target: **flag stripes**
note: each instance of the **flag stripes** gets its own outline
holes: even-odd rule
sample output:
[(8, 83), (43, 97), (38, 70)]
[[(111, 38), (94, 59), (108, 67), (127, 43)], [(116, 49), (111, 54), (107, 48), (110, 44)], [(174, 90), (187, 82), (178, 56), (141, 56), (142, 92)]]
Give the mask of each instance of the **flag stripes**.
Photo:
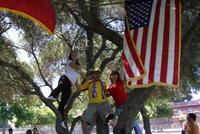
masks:
[[(142, 67), (142, 63), (138, 57), (140, 56), (137, 53), (135, 46), (131, 37), (133, 36), (131, 35), (130, 34), (128, 30), (125, 31), (124, 42), (124, 46), (122, 54), (124, 68), (127, 70), (129, 79), (133, 80), (138, 79), (144, 76), (142, 75), (145, 75), (145, 71), (143, 65)], [(135, 59), (134, 61), (131, 59)]]
[[(133, 62), (137, 63), (139, 58), (146, 71), (147, 75), (142, 79), (136, 81), (132, 81), (132, 79), (128, 73), (130, 70), (128, 72), (124, 66), (125, 75), (129, 82), (129, 87), (145, 87), (153, 85), (161, 85), (177, 87), (179, 85), (180, 55), (180, 0), (153, 0), (153, 3), (151, 12), (150, 21), (148, 26), (136, 28), (130, 31), (129, 31), (135, 44), (133, 43), (131, 44), (136, 46), (136, 50), (139, 54), (139, 57), (132, 58), (130, 55), (125, 53), (129, 52), (133, 53), (133, 51), (126, 46), (130, 46), (129, 42), (124, 41), (124, 55), (128, 61), (132, 66)], [(138, 70), (130, 66), (132, 71), (135, 74)], [(124, 35), (127, 36), (127, 34)]]

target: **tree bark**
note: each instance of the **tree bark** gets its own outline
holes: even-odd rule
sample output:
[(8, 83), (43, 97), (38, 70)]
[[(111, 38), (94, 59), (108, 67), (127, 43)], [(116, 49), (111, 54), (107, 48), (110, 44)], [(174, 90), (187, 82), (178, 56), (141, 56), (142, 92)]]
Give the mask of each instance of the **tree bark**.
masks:
[(3, 134), (5, 134), (5, 131), (6, 125), (7, 124), (3, 123)]
[(150, 96), (154, 88), (152, 87), (148, 88), (139, 88), (132, 90), (129, 94), (129, 98), (127, 102), (124, 107), (124, 110), (120, 113), (116, 127), (114, 129), (114, 134), (131, 134), (131, 133), (133, 126), (133, 120), (141, 108), (144, 104), (145, 102)]
[(188, 70), (190, 63), (189, 65), (190, 61), (190, 58), (187, 57), (191, 57), (190, 54), (193, 53), (193, 49), (189, 49), (192, 48), (192, 43), (193, 45), (192, 41), (195, 36), (198, 36), (197, 32), (199, 31), (200, 27), (200, 15), (193, 24), (185, 35), (182, 39), (182, 53), (183, 53), (181, 57), (181, 72), (183, 73), (179, 73), (182, 75), (183, 74), (190, 78), (191, 77), (190, 74), (191, 74)]
[(50, 108), (55, 114), (56, 118), (57, 117), (56, 121), (56, 125), (55, 127), (58, 134), (66, 134), (66, 130), (65, 130), (61, 127), (60, 123), (62, 120), (62, 116), (53, 103), (46, 99), (42, 92), (41, 91), (40, 87), (37, 84), (26, 71), (21, 68), (21, 67), (8, 62), (1, 59), (0, 60), (0, 66), (2, 66), (10, 68), (16, 71), (16, 73), (19, 73), (20, 74), (22, 79), (26, 80), (33, 88), (35, 90), (36, 94), (44, 104)]
[(87, 36), (87, 47), (85, 51), (86, 55), (87, 65), (87, 72), (89, 72), (92, 67), (93, 69), (95, 61), (93, 59), (93, 48), (94, 46), (93, 41), (94, 33), (90, 30), (86, 30)]
[(140, 111), (142, 115), (143, 119), (144, 128), (145, 130), (145, 134), (152, 134), (151, 131), (150, 120), (148, 115), (147, 115), (145, 107), (143, 106)]
[(107, 123), (106, 123), (98, 116), (96, 120), (96, 130), (97, 134), (109, 134), (109, 128)]
[(78, 20), (78, 16), (71, 11), (72, 16), (73, 16), (76, 21), (77, 24), (82, 27), (86, 28), (86, 27), (91, 30), (98, 34), (102, 35), (103, 36), (108, 40), (109, 40), (114, 44), (120, 48), (122, 51), (123, 44), (122, 46), (123, 42), (123, 38), (116, 32), (110, 29), (105, 27), (105, 25), (100, 21), (101, 20), (97, 18), (99, 17), (94, 17), (94, 14), (91, 14), (91, 13), (88, 9), (86, 5), (84, 0), (77, 0), (78, 5), (80, 10), (81, 10), (81, 14), (79, 14), (83, 17), (81, 18), (84, 19), (86, 21), (87, 25), (82, 24), (80, 20), (79, 18)]

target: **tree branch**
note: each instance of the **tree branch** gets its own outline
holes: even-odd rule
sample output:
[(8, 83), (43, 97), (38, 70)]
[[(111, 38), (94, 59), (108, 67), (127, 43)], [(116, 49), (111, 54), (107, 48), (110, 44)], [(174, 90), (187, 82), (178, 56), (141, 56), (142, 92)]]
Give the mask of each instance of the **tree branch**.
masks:
[[(183, 46), (182, 53), (185, 53), (184, 56), (187, 56), (188, 51), (190, 46), (191, 45), (193, 36), (199, 31), (200, 27), (200, 16), (199, 16), (194, 23), (190, 29), (187, 33), (183, 38), (183, 39), (182, 43), (183, 41)], [(182, 61), (184, 58), (183, 56)]]
[(27, 90), (26, 92), (26, 90), (22, 92), (24, 93), (22, 94), (27, 95), (38, 95), (37, 92), (33, 91), (31, 91)]
[[(117, 20), (124, 21), (122, 20), (117, 18), (106, 18), (110, 20), (106, 25), (104, 26), (106, 27), (111, 23)], [(111, 20), (109, 19), (113, 19)]]
[(40, 75), (41, 76), (44, 83), (52, 90), (53, 90), (53, 87), (48, 83), (43, 74), (40, 67), (40, 64), (37, 58), (33, 49), (33, 48), (33, 41), (31, 47), (32, 45), (31, 50), (32, 48), (32, 54), (36, 62), (37, 67), (39, 71)]
[(122, 48), (118, 48), (114, 50), (111, 56), (112, 57), (107, 58), (104, 60), (102, 62), (100, 66), (100, 69), (103, 71), (105, 68), (106, 64), (107, 64), (111, 61), (115, 59), (115, 58), (119, 51), (120, 53), (121, 49)]
[(32, 54), (32, 52), (25, 48), (19, 47), (15, 45), (9, 44), (1, 44), (4, 45), (11, 46), (17, 49), (21, 49), (31, 54)]
[(85, 29), (88, 29), (88, 26), (82, 23), (81, 22), (79, 16), (71, 9), (73, 8), (70, 8), (66, 3), (65, 6), (68, 10), (66, 10), (70, 12), (70, 13), (74, 18), (77, 24), (81, 27)]
[(86, 55), (87, 67), (87, 72), (92, 68), (94, 67), (95, 60), (94, 62), (93, 57), (94, 57), (93, 54), (93, 49), (94, 45), (93, 41), (94, 33), (90, 30), (86, 30), (87, 36), (87, 46), (85, 47), (87, 47), (85, 51)]
[(184, 72), (180, 74), (185, 74), (185, 76), (190, 77), (191, 74), (188, 69), (190, 65), (190, 61), (188, 57), (190, 57), (190, 55), (192, 52), (190, 48), (192, 48), (192, 41), (194, 37), (194, 36), (198, 36), (197, 34), (200, 28), (200, 15), (193, 24), (189, 30), (186, 34), (182, 39), (182, 54), (183, 52), (181, 59), (181, 64), (182, 62), (181, 66), (182, 70), (180, 71)]
[(72, 123), (70, 130), (70, 134), (72, 133), (75, 127), (77, 122), (82, 119), (82, 116), (79, 116), (75, 118)]
[(143, 118), (143, 122), (145, 131), (145, 134), (152, 134), (151, 131), (150, 122), (149, 117), (147, 113), (147, 109), (146, 111), (144, 104), (141, 108), (140, 112)]
[(62, 36), (61, 40), (62, 39), (65, 41), (69, 48), (72, 48), (72, 46), (65, 36), (63, 35), (65, 34), (61, 33), (61, 38)]
[[(114, 2), (106, 2), (98, 3), (90, 1), (87, 1), (86, 4), (87, 7), (95, 7), (106, 6), (117, 5), (121, 5), (125, 2), (122, 1)], [(67, 2), (72, 4), (76, 4), (76, 1), (67, 1)]]
[(97, 59), (102, 53), (105, 49), (106, 47), (106, 40), (102, 35), (102, 43), (101, 47), (98, 51), (94, 56), (93, 60), (96, 61)]
[(32, 51), (30, 51), (27, 49), (23, 48), (13, 45), (9, 44), (8, 46), (10, 46), (15, 47), (15, 48), (24, 50), (29, 53), (32, 54), (35, 60), (40, 74), (45, 84), (49, 87), (50, 87), (51, 90), (53, 90), (52, 86), (47, 82), (42, 72), (40, 67), (39, 62), (34, 52), (33, 48), (32, 47)]
[(116, 32), (108, 28), (106, 28), (105, 24), (101, 23), (101, 22), (97, 17), (89, 15), (89, 11), (86, 6), (84, 0), (77, 0), (78, 5), (81, 11), (81, 13), (80, 13), (82, 17), (87, 23), (87, 25), (83, 24), (80, 20), (81, 20), (79, 16), (67, 5), (67, 1), (66, 0), (65, 6), (68, 10), (70, 13), (74, 18), (77, 24), (78, 25), (83, 28), (85, 29), (89, 29), (103, 36), (108, 40), (115, 44), (117, 46), (122, 50), (123, 44), (123, 38)]
[(84, 32), (84, 30), (82, 29), (78, 29), (77, 34), (75, 35), (72, 45), (73, 43), (73, 47), (71, 48), (73, 48), (77, 45), (80, 40), (84, 38), (84, 36), (82, 36)]
[(28, 82), (33, 88), (43, 103), (47, 106), (53, 111), (54, 111), (54, 112), (59, 119), (61, 120), (61, 116), (62, 117), (60, 113), (57, 109), (51, 102), (46, 99), (41, 91), (39, 86), (35, 83), (28, 73), (27, 74), (24, 70), (23, 71), (21, 67), (5, 61), (1, 59), (0, 60), (0, 66), (2, 66), (7, 67), (12, 69), (18, 73), (20, 74), (21, 78)]
[(0, 36), (5, 32), (11, 28), (11, 25), (8, 26), (8, 27), (0, 31)]
[(119, 34), (112, 30), (108, 28), (106, 28), (104, 24), (96, 17), (92, 16), (89, 12), (89, 11), (86, 6), (84, 0), (77, 0), (78, 5), (81, 11), (81, 15), (83, 19), (87, 22), (88, 26), (87, 27), (94, 31), (94, 32), (99, 34), (103, 36), (108, 40), (109, 40), (117, 46), (122, 49), (123, 44), (123, 40), (121, 36)]
[(74, 92), (70, 98), (66, 108), (65, 107), (65, 112), (64, 113), (65, 117), (68, 117), (69, 110), (71, 109), (75, 100), (80, 94), (80, 92)]
[[(114, 134), (127, 134), (131, 132), (132, 128), (133, 118), (134, 120), (136, 116), (139, 111), (144, 104), (148, 99), (154, 90), (156, 88), (152, 87), (149, 87), (151, 88), (137, 88), (133, 90), (128, 93), (129, 98), (125, 105), (123, 110), (119, 115), (117, 124), (114, 129)], [(124, 119), (126, 116), (126, 121), (124, 121)]]

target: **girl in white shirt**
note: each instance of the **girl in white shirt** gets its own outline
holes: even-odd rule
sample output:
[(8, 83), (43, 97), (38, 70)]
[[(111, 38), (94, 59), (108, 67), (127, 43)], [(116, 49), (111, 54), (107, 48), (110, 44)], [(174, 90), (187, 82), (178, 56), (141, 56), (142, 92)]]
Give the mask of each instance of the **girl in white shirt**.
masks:
[(64, 121), (64, 108), (70, 96), (71, 92), (71, 86), (75, 84), (77, 84), (77, 79), (80, 75), (81, 70), (80, 72), (81, 67), (79, 61), (79, 57), (77, 52), (73, 51), (72, 51), (69, 56), (69, 60), (68, 58), (65, 68), (65, 74), (61, 76), (58, 82), (58, 86), (53, 90), (47, 99), (51, 100), (52, 101), (56, 101), (56, 99), (60, 92), (62, 93), (61, 96), (61, 100), (59, 104), (58, 109), (62, 115)]

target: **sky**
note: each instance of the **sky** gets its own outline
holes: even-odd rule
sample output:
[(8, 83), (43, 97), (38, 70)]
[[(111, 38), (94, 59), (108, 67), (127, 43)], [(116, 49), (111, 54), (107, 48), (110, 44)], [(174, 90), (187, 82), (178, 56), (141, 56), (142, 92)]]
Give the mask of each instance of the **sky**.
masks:
[[(9, 30), (7, 31), (9, 32), (5, 32), (7, 33), (3, 35), (10, 39), (16, 44), (20, 46), (20, 37), (21, 39), (20, 35), (21, 36), (18, 31), (12, 28)], [(28, 55), (26, 54), (28, 53), (23, 50), (18, 50), (17, 53), (19, 57), (20, 60), (27, 63), (30, 63), (30, 60)], [(51, 90), (47, 87), (42, 87), (41, 89), (45, 97), (48, 97), (49, 93), (50, 95)], [(193, 98), (192, 100), (195, 100), (200, 99), (200, 92), (196, 93), (194, 93), (192, 94)], [(56, 78), (53, 83), (53, 84), (54, 89), (57, 84), (57, 82), (59, 78)]]
[(200, 100), (200, 92), (196, 93), (192, 93), (194, 94), (191, 96), (193, 96), (192, 100)]

